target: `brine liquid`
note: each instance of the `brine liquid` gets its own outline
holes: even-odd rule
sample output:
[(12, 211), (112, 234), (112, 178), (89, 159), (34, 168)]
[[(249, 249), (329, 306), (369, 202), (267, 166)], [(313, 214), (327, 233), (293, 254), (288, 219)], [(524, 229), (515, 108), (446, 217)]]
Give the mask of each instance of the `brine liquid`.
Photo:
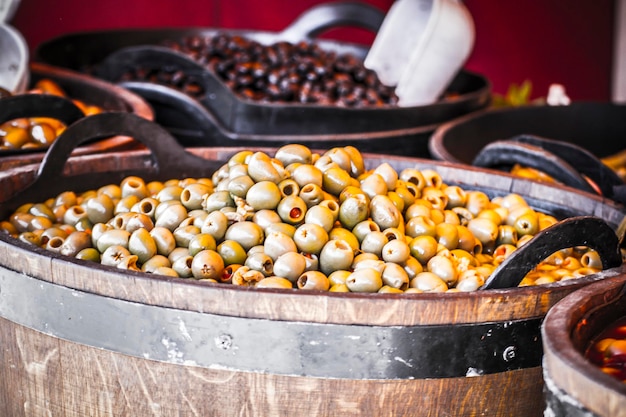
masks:
[(599, 336), (594, 339), (585, 352), (585, 357), (592, 363), (597, 366), (604, 372), (626, 383), (626, 317), (622, 317), (604, 330)]

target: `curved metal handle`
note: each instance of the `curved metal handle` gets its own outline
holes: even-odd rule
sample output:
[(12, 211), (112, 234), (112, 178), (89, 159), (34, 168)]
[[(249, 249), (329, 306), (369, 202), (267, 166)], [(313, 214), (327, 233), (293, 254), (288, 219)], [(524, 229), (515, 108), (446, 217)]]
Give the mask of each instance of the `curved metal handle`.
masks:
[(579, 216), (566, 219), (541, 231), (525, 244), (514, 252), (494, 270), (481, 289), (500, 289), (517, 287), (524, 277), (545, 258), (558, 250), (578, 246), (587, 246), (597, 251), (601, 258), (604, 269), (613, 268), (621, 265), (622, 261), (619, 245), (619, 238), (615, 231), (603, 220), (597, 217), (589, 216)]
[[(100, 187), (104, 181), (111, 182), (119, 181), (128, 175), (137, 175), (147, 180), (152, 179), (166, 180), (171, 178), (200, 177), (210, 176), (224, 162), (205, 159), (185, 151), (171, 135), (159, 125), (131, 113), (123, 112), (109, 112), (86, 117), (76, 122), (66, 129), (53, 143), (44, 157), (34, 181), (19, 193), (0, 204), (0, 211), (5, 212), (24, 203), (35, 201), (43, 196), (56, 195), (69, 189), (79, 191)], [(150, 150), (151, 164), (135, 169), (115, 170), (114, 166), (106, 172), (92, 172), (78, 175), (64, 174), (64, 167), (73, 150), (84, 142), (106, 138), (113, 136), (130, 136), (142, 143)]]
[(17, 118), (34, 117), (47, 117), (59, 120), (67, 126), (86, 116), (71, 100), (66, 98), (48, 94), (21, 94), (0, 99), (0, 124)]
[(514, 137), (511, 140), (536, 146), (557, 155), (590, 179), (599, 187), (604, 196), (612, 197), (614, 192), (614, 188), (625, 184), (616, 172), (606, 165), (592, 153), (581, 147), (572, 143), (525, 134)]
[(364, 28), (376, 33), (380, 27), (384, 19), (384, 13), (379, 9), (369, 4), (356, 2), (336, 2), (334, 3), (322, 4), (311, 8), (303, 13), (279, 34), (279, 38), (293, 43), (303, 40), (315, 38), (327, 30), (338, 27), (347, 26), (354, 26)]
[(502, 140), (493, 142), (485, 146), (474, 158), (472, 165), (487, 168), (496, 168), (500, 166), (511, 166), (517, 163), (523, 166), (530, 167), (544, 172), (563, 184), (588, 192), (597, 194), (597, 192), (581, 174), (567, 162), (558, 156), (537, 146), (510, 140)]
[(122, 82), (120, 86), (140, 96), (150, 104), (160, 125), (177, 138), (179, 143), (186, 147), (224, 145), (232, 140), (226, 133), (226, 127), (215, 118), (212, 112), (208, 111), (205, 103), (201, 103), (188, 95), (173, 88), (148, 82)]
[[(185, 75), (193, 78), (203, 89), (206, 94), (197, 100), (217, 119), (216, 123), (222, 125), (231, 118), (232, 110), (237, 104), (239, 100), (229, 88), (212, 72), (185, 54), (167, 47), (150, 45), (143, 45), (123, 48), (111, 54), (98, 66), (97, 73), (98, 77), (115, 83), (119, 82), (128, 70), (140, 68), (152, 68), (156, 69), (169, 68), (183, 71)], [(191, 101), (176, 96), (175, 102), (182, 102), (184, 108), (193, 111), (195, 106)], [(136, 83), (135, 88), (146, 94), (150, 94), (150, 87)], [(166, 90), (161, 90), (164, 95), (174, 95)], [(156, 99), (156, 94), (151, 94), (151, 98)]]

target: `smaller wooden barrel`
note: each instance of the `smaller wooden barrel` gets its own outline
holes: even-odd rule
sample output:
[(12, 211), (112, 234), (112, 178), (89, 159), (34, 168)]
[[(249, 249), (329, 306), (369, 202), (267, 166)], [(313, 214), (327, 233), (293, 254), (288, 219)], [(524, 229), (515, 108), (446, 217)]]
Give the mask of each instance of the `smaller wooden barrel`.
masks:
[[(67, 95), (68, 99), (75, 99), (101, 108), (105, 111), (126, 112), (132, 113), (149, 120), (154, 120), (154, 112), (150, 105), (138, 95), (130, 91), (102, 80), (69, 70), (39, 63), (31, 63), (30, 68), (30, 79), (33, 84), (42, 79), (48, 79), (59, 85)], [(113, 151), (119, 151), (135, 147), (139, 144), (128, 137), (116, 136), (84, 144), (73, 151), (74, 156)], [(46, 148), (39, 149), (0, 150), (0, 169), (4, 170), (27, 164), (40, 162), (45, 154)], [(0, 122), (9, 121), (5, 119)], [(24, 110), (29, 111), (28, 107)]]
[(626, 408), (626, 384), (618, 379), (607, 374), (585, 357), (585, 351), (595, 337), (617, 320), (626, 316), (626, 275), (622, 274), (593, 284), (578, 290), (559, 301), (548, 313), (542, 326), (542, 336), (544, 352), (543, 364), (546, 404), (545, 416), (603, 417), (624, 415)]

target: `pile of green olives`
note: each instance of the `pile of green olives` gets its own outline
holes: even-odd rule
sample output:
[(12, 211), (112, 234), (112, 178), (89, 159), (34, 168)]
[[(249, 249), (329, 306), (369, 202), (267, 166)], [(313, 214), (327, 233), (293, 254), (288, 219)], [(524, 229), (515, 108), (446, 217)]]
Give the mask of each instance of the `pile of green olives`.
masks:
[[(519, 195), (511, 194), (490, 199), (485, 193), (445, 184), (436, 170), (408, 168), (398, 172), (387, 162), (367, 171), (362, 156), (353, 146), (338, 147), (317, 154), (301, 144), (289, 144), (277, 149), (273, 157), (263, 152), (239, 151), (209, 178), (175, 179), (163, 182), (147, 182), (136, 176), (80, 194), (67, 191), (42, 203), (26, 203), (0, 224), (0, 229), (20, 240), (65, 255), (123, 269), (208, 282), (268, 288), (293, 288), (334, 292), (403, 293), (472, 291), (478, 290), (498, 265), (539, 231), (558, 221), (553, 216), (536, 211)], [(574, 278), (600, 271), (603, 266), (597, 252), (586, 248), (570, 248), (553, 254), (528, 274), (521, 285), (534, 285)]]

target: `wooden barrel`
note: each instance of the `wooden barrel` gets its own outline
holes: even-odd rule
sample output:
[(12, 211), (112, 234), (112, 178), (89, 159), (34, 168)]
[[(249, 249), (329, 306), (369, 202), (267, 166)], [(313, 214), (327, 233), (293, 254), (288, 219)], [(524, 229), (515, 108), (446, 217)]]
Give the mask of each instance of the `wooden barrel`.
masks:
[(604, 281), (598, 282), (576, 291), (557, 303), (546, 316), (542, 330), (544, 353), (543, 364), (547, 405), (545, 415), (558, 417), (565, 416), (605, 417), (623, 415), (626, 408), (626, 385), (620, 380), (605, 373), (585, 357), (584, 353), (592, 340), (613, 323), (626, 316), (626, 297), (624, 293), (626, 281), (625, 274)]
[[(541, 416), (544, 408), (540, 325), (548, 310), (567, 294), (590, 283), (620, 275), (622, 266), (582, 278), (543, 286), (444, 294), (384, 294), (324, 293), (216, 285), (113, 269), (56, 255), (0, 235), (0, 374), (0, 415), (109, 416), (129, 415), (189, 416), (206, 415), (433, 416)], [(435, 168), (447, 183), (484, 191), (492, 196), (518, 192), (537, 208), (564, 216), (597, 215), (616, 228), (624, 216), (624, 208), (597, 196), (470, 167), (413, 158), (365, 155), (368, 168), (388, 161), (397, 171), (406, 167)], [(114, 183), (117, 172), (143, 172), (148, 179), (155, 164), (149, 151), (141, 150), (71, 158), (37, 196), (42, 199), (56, 194), (55, 186), (65, 190)], [(192, 165), (162, 136), (165, 154), (160, 162), (161, 176), (183, 178)], [(36, 167), (26, 167), (0, 175), (0, 188), (9, 195), (33, 182)], [(196, 148), (188, 150), (213, 169), (239, 148)]]

